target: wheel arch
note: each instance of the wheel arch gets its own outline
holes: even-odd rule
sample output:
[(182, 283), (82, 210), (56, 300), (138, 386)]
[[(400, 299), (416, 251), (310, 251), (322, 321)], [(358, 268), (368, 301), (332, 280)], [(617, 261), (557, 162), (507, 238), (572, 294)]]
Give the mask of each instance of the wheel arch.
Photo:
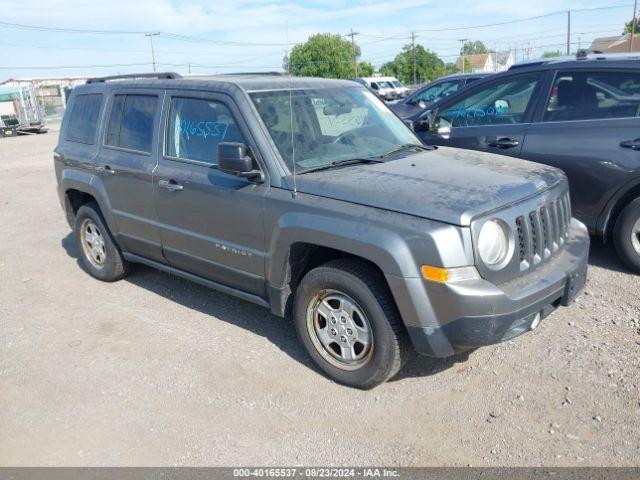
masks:
[(92, 201), (97, 204), (106, 222), (109, 229), (113, 232), (115, 227), (112, 215), (110, 210), (111, 206), (102, 181), (97, 177), (89, 173), (75, 170), (67, 169), (62, 172), (60, 183), (60, 187), (64, 195), (64, 199), (65, 211), (69, 225), (73, 228), (75, 221), (75, 217), (79, 208), (83, 205)]
[(603, 239), (603, 243), (609, 242), (617, 219), (624, 208), (633, 200), (640, 197), (640, 178), (636, 178), (628, 183), (617, 191), (608, 202), (606, 207), (602, 214), (598, 217), (596, 228), (596, 233), (602, 234)]
[[(357, 260), (372, 266), (381, 276), (391, 291), (385, 275), (404, 276), (415, 276), (419, 275), (409, 248), (398, 235), (390, 231), (369, 226), (365, 236), (361, 224), (313, 215), (303, 215), (294, 219), (282, 219), (275, 228), (270, 243), (269, 262), (267, 266), (267, 285), (272, 312), (277, 315), (284, 316), (287, 310), (291, 295), (302, 278), (309, 270), (332, 260), (347, 258)], [(330, 221), (332, 226), (330, 230), (323, 228)]]

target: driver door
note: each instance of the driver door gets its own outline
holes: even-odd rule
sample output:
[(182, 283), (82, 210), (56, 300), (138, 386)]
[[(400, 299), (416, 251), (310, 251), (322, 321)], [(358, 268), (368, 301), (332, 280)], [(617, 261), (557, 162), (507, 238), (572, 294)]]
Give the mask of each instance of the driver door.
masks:
[(542, 73), (537, 72), (506, 77), (470, 90), (442, 104), (436, 113), (432, 127), (428, 132), (419, 132), (419, 136), (427, 144), (447, 146), (483, 151), (516, 157), (520, 155), (537, 95), (542, 86)]

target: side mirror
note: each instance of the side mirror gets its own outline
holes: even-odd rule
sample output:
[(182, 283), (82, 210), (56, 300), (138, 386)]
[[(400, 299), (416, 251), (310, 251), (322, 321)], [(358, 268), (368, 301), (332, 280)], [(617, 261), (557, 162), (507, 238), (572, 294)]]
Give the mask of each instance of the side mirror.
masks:
[(494, 108), (497, 114), (505, 114), (509, 112), (510, 108), (510, 101), (506, 100), (499, 99), (494, 102)]
[(260, 182), (264, 180), (264, 176), (261, 170), (254, 169), (254, 161), (248, 154), (246, 145), (242, 143), (230, 142), (222, 142), (217, 145), (218, 161), (218, 169), (225, 173), (245, 178), (259, 178)]
[(412, 120), (408, 119), (404, 119), (403, 121), (408, 128), (415, 132), (415, 124)]
[(415, 124), (415, 131), (421, 131), (425, 132), (432, 131), (435, 118), (437, 111), (431, 110), (427, 110), (420, 116), (419, 120)]

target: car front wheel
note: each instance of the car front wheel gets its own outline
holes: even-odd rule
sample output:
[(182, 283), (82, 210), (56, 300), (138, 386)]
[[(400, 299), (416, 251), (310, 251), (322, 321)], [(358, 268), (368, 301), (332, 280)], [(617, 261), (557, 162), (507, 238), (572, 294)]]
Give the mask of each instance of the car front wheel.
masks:
[(365, 263), (351, 260), (336, 260), (316, 268), (307, 273), (297, 289), (294, 307), (294, 320), (299, 338), (310, 356), (328, 376), (340, 383), (362, 389), (370, 389), (389, 379), (399, 371), (406, 357), (409, 342), (398, 312), (385, 281), (379, 272)]

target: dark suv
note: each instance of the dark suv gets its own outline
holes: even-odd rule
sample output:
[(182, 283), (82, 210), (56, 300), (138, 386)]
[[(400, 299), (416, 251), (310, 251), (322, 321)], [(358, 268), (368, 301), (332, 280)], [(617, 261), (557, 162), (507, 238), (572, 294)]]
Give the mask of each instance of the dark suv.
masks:
[(509, 339), (532, 329), (560, 305), (569, 305), (585, 284), (589, 238), (585, 226), (571, 217), (566, 176), (558, 169), (490, 154), (447, 148), (430, 149), (375, 95), (351, 81), (255, 76), (226, 76), (183, 79), (172, 73), (149, 78), (101, 78), (73, 89), (54, 156), (60, 200), (79, 243), (80, 260), (90, 275), (109, 282), (123, 278), (132, 262), (145, 264), (270, 308), (278, 316), (290, 311), (301, 342), (320, 367), (337, 382), (368, 389), (396, 374), (412, 344), (418, 352), (438, 357)]
[(547, 164), (564, 170), (569, 178), (574, 215), (587, 225), (591, 233), (601, 235), (606, 240), (612, 239), (622, 260), (633, 270), (640, 271), (640, 56), (590, 54), (579, 57), (532, 62), (514, 66), (508, 71), (477, 82), (458, 94), (436, 102), (415, 126), (424, 142), (433, 145), (443, 145), (498, 153)]

